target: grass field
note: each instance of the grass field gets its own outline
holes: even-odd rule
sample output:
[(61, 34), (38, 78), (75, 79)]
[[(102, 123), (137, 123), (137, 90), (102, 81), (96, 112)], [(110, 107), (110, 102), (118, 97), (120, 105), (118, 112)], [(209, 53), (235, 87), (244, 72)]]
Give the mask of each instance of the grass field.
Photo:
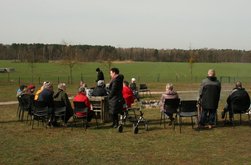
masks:
[[(114, 128), (110, 128), (109, 124), (101, 125), (99, 129), (91, 127), (86, 131), (81, 128), (52, 128), (45, 129), (44, 127), (35, 125), (34, 129), (24, 122), (17, 121), (16, 114), (17, 105), (10, 105), (6, 106), (0, 106), (1, 110), (0, 121), (0, 165), (19, 164), (112, 164), (124, 164), (128, 165), (159, 164), (230, 164), (250, 164), (251, 160), (250, 126), (246, 121), (240, 126), (230, 127), (224, 126), (220, 120), (218, 127), (211, 130), (205, 130), (199, 131), (193, 130), (186, 120), (187, 124), (182, 127), (182, 132), (180, 135), (178, 127), (173, 131), (171, 127), (163, 128), (163, 125), (159, 125), (160, 114), (158, 109), (144, 109), (144, 116), (149, 122), (149, 131), (145, 131), (143, 125), (135, 136), (132, 132), (132, 124), (128, 123), (123, 132), (119, 134)], [(244, 122), (247, 119), (245, 115)]]
[[(41, 126), (37, 126), (32, 130), (30, 126), (23, 122), (18, 121), (16, 115), (17, 105), (2, 105), (0, 108), (1, 113), (0, 118), (0, 165), (19, 164), (118, 164), (183, 164), (250, 164), (251, 160), (250, 126), (246, 121), (241, 126), (231, 127), (223, 126), (221, 119), (217, 128), (210, 130), (197, 131), (192, 129), (190, 125), (186, 124), (182, 129), (182, 133), (180, 135), (178, 128), (174, 131), (169, 127), (165, 129), (159, 125), (160, 114), (159, 109), (144, 109), (144, 117), (149, 120), (149, 131), (140, 129), (139, 134), (135, 135), (132, 132), (131, 122), (128, 124), (123, 133), (118, 133), (115, 129), (109, 128), (109, 124), (103, 125), (98, 129), (92, 127), (86, 131), (80, 128), (58, 128), (46, 129)], [(227, 76), (234, 77), (239, 80), (244, 81), (244, 85), (249, 91), (250, 87), (249, 73), (251, 73), (251, 66), (248, 64), (232, 64), (226, 63), (220, 64), (205, 64), (197, 63), (193, 65), (193, 79), (191, 81), (189, 63), (159, 63), (137, 62), (128, 62), (126, 63), (113, 63), (113, 67), (118, 67), (127, 80), (134, 76), (140, 83), (146, 82), (152, 91), (164, 91), (166, 82), (173, 82), (177, 91), (189, 91), (198, 90), (201, 79), (205, 77), (206, 73), (209, 68), (215, 68), (218, 76)], [(22, 83), (31, 84), (31, 67), (26, 63), (16, 63), (9, 61), (0, 61), (0, 67), (14, 67), (17, 71), (9, 74), (5, 73), (0, 73), (0, 102), (7, 101), (16, 100), (15, 95), (18, 86), (19, 76)], [(48, 63), (43, 64), (35, 64), (34, 73), (34, 85), (39, 86), (38, 80), (39, 76), (41, 82), (47, 80), (57, 84), (58, 78), (62, 81), (67, 82), (67, 78), (69, 74), (69, 70), (68, 66), (57, 63)], [(108, 78), (108, 71), (104, 64), (98, 63), (83, 63), (74, 65), (73, 84), (68, 84), (68, 92), (70, 96), (75, 95), (78, 83), (82, 76), (89, 86), (94, 86), (96, 75), (95, 71), (96, 67), (100, 67), (104, 72), (107, 80)], [(181, 98), (197, 99), (197, 92), (190, 93), (180, 93)], [(221, 95), (220, 105), (218, 109), (219, 113), (223, 107), (228, 93), (223, 91)], [(229, 90), (233, 88), (233, 78), (230, 83), (223, 82), (222, 86), (224, 90)], [(159, 99), (159, 95), (142, 98), (145, 99)], [(247, 116), (242, 120), (247, 121)]]
[[(223, 88), (229, 90), (233, 88), (233, 84), (235, 80), (241, 80), (245, 88), (249, 89), (250, 85), (251, 77), (249, 73), (251, 73), (251, 65), (246, 63), (245, 64), (237, 63), (193, 63), (193, 75), (191, 80), (191, 74), (190, 65), (187, 63), (177, 63), (155, 62), (113, 62), (111, 67), (118, 67), (128, 82), (133, 77), (137, 78), (137, 83), (146, 83), (151, 90), (156, 91), (163, 91), (167, 82), (171, 82), (174, 83), (176, 90), (198, 90), (201, 80), (206, 77), (207, 69), (212, 68), (216, 69), (218, 79), (222, 77)], [(61, 64), (60, 62), (42, 63), (35, 63), (34, 68), (33, 83), (32, 81), (32, 77), (30, 64), (26, 63), (20, 63), (12, 61), (8, 61), (0, 60), (0, 68), (11, 67), (15, 68), (16, 72), (6, 73), (0, 73), (0, 90), (4, 92), (0, 92), (0, 101), (6, 101), (15, 100), (15, 92), (19, 85), (19, 83), (24, 84), (34, 83), (38, 88), (43, 81), (53, 81), (55, 88), (58, 82), (66, 82), (68, 85), (68, 93), (71, 95), (75, 94), (80, 80), (82, 79), (91, 87), (95, 86), (96, 74), (95, 70), (98, 66), (102, 69), (105, 75), (106, 82), (109, 82), (109, 72), (106, 63), (78, 63), (73, 68), (73, 84), (69, 84), (69, 66)]]

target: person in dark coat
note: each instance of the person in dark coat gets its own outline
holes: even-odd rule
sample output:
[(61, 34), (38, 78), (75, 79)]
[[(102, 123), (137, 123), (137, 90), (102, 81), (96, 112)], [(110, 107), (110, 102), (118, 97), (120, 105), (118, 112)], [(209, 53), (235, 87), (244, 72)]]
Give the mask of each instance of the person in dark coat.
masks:
[(227, 99), (227, 103), (225, 107), (224, 106), (224, 111), (222, 113), (222, 118), (225, 118), (225, 113), (229, 112), (229, 116), (230, 122), (232, 125), (233, 116), (234, 112), (239, 113), (246, 112), (250, 106), (250, 97), (246, 90), (242, 87), (242, 83), (239, 81), (237, 81), (235, 85), (235, 87), (231, 92)]
[(104, 86), (104, 82), (101, 80), (100, 80), (97, 82), (97, 86), (93, 89), (92, 94), (92, 96), (107, 96), (108, 94), (106, 88)]
[[(219, 100), (220, 99), (221, 85), (220, 81), (218, 81), (215, 72), (215, 70), (211, 69), (209, 69), (207, 78), (202, 81), (201, 86), (199, 93), (199, 101), (202, 109), (200, 121), (199, 123), (200, 127), (205, 127), (205, 125), (207, 122), (208, 120), (208, 128), (210, 128), (211, 129), (214, 125), (215, 127), (215, 117), (218, 106)], [(209, 119), (208, 116), (208, 112), (209, 114)]]
[(54, 113), (54, 103), (53, 96), (54, 92), (53, 90), (53, 86), (50, 82), (46, 82), (44, 85), (44, 89), (41, 92), (38, 97), (38, 101), (44, 102), (47, 107), (48, 105), (48, 110), (49, 120), (48, 124), (51, 125), (56, 125)]
[(116, 128), (118, 125), (118, 114), (123, 112), (123, 106), (125, 103), (122, 93), (123, 86), (123, 82), (124, 76), (120, 74), (119, 73), (119, 69), (117, 68), (111, 68), (110, 72), (111, 80), (109, 84), (109, 92), (110, 92), (108, 96), (109, 102), (109, 113), (111, 114), (113, 122), (112, 126)]
[(98, 68), (96, 69), (97, 75), (96, 83), (97, 82), (100, 80), (102, 80), (104, 83), (104, 75), (102, 71), (101, 72), (100, 68)]

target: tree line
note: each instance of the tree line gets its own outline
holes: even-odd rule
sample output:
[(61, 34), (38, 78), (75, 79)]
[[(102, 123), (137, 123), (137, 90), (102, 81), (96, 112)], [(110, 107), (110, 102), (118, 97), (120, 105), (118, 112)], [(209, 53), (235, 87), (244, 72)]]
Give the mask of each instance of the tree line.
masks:
[(66, 60), (86, 62), (105, 61), (124, 61), (128, 60), (137, 61), (164, 62), (187, 62), (191, 63), (198, 62), (208, 62), (212, 63), (223, 62), (241, 62), (246, 63), (251, 62), (251, 51), (230, 49), (192, 49), (188, 50), (178, 49), (161, 49), (139, 48), (118, 48), (111, 46), (87, 45), (78, 45), (56, 44), (41, 44), (37, 43), (31, 44), (18, 43), (14, 43), (9, 45), (0, 44), (0, 60), (15, 60), (23, 62), (46, 62), (54, 60)]

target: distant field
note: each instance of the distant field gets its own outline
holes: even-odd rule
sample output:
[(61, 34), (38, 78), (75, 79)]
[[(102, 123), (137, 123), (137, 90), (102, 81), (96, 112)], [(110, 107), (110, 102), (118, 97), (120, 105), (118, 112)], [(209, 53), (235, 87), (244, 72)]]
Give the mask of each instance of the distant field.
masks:
[[(206, 77), (207, 71), (210, 67), (216, 69), (218, 79), (219, 79), (224, 83), (230, 84), (230, 90), (234, 81), (239, 80), (243, 81), (245, 86), (250, 84), (251, 78), (251, 65), (246, 63), (194, 63), (191, 75), (190, 63), (179, 63), (157, 62), (113, 62), (111, 67), (118, 67), (121, 73), (125, 76), (125, 80), (131, 81), (132, 76), (136, 78), (138, 83), (147, 83), (150, 89), (157, 91), (163, 91), (164, 87), (167, 82), (173, 82), (177, 90), (189, 90), (198, 89), (200, 81)], [(75, 93), (78, 84), (81, 79), (87, 83), (89, 87), (95, 86), (96, 73), (95, 70), (98, 66), (102, 69), (105, 75), (106, 82), (109, 82), (109, 70), (106, 63), (91, 62), (89, 63), (79, 63), (74, 65), (73, 70), (73, 84), (69, 84), (69, 74), (70, 76), (69, 66), (59, 62), (43, 63), (34, 63), (33, 76), (32, 73), (31, 65), (27, 63), (20, 63), (12, 61), (0, 61), (0, 68), (11, 67), (15, 68), (16, 72), (6, 73), (0, 73), (0, 90), (6, 92), (1, 92), (0, 96), (1, 100), (12, 100), (10, 98), (14, 99), (13, 94), (18, 87), (19, 83), (24, 84), (34, 83), (37, 87), (44, 81), (50, 81), (56, 84), (59, 82), (66, 82), (68, 85), (68, 91), (71, 93)]]
[[(200, 82), (202, 77), (204, 78), (208, 69), (212, 68), (216, 69), (218, 77), (225, 76), (230, 76), (232, 80), (232, 78), (239, 78), (244, 80), (251, 80), (251, 65), (246, 63), (194, 63), (192, 68), (192, 77), (191, 75), (191, 71), (189, 63), (179, 63), (157, 62), (129, 62), (121, 63), (123, 62), (116, 63), (112, 63), (112, 67), (118, 67), (127, 80), (134, 77), (140, 82), (166, 82), (170, 81), (175, 82)], [(49, 81), (58, 81), (58, 79), (62, 80), (67, 81), (70, 74), (69, 67), (68, 65), (53, 62), (49, 63), (35, 63), (33, 72), (33, 81), (37, 83), (40, 77), (40, 81), (48, 80)], [(1, 83), (8, 80), (12, 82), (18, 82), (20, 77), (21, 82), (28, 82), (32, 81), (32, 72), (31, 65), (27, 63), (18, 63), (11, 61), (0, 61), (0, 68), (9, 67), (13, 67), (17, 71), (9, 74), (5, 73), (0, 73)], [(109, 71), (106, 63), (97, 63), (92, 62), (88, 63), (81, 63), (74, 65), (73, 70), (73, 81), (78, 82), (81, 78), (88, 83), (94, 83), (96, 76), (95, 68), (99, 67), (103, 70), (106, 80), (110, 79), (109, 78)], [(224, 81), (228, 81), (227, 78), (223, 78)]]

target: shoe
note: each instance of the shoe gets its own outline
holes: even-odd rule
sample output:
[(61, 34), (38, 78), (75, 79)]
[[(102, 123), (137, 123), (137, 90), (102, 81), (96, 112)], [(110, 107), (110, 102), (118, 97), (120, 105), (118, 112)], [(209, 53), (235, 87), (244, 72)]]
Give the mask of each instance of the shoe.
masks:
[(223, 110), (221, 113), (221, 118), (224, 119), (225, 117), (225, 112)]

